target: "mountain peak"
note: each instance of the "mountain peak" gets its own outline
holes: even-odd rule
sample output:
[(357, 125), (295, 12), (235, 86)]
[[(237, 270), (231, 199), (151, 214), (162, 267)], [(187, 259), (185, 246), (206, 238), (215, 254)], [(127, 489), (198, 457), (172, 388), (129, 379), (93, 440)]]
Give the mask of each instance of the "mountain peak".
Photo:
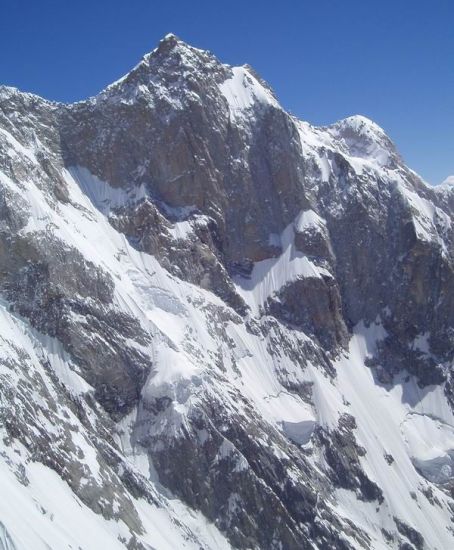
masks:
[(342, 130), (347, 130), (354, 133), (358, 135), (365, 135), (371, 132), (377, 135), (384, 135), (385, 133), (383, 129), (377, 124), (369, 118), (363, 115), (357, 114), (340, 120), (332, 126)]
[(395, 145), (382, 128), (377, 124), (367, 117), (362, 115), (354, 115), (340, 120), (327, 128), (330, 134), (340, 141), (343, 145), (346, 152), (353, 157), (357, 157), (376, 160), (382, 166), (394, 166), (396, 162), (400, 162), (400, 158)]
[(168, 33), (159, 41), (158, 50), (162, 50), (165, 49), (169, 50), (179, 45), (184, 45), (189, 46), (181, 40), (178, 36), (172, 33)]
[(180, 40), (178, 36), (173, 33), (169, 33), (165, 35), (161, 41), (178, 41)]
[(174, 51), (183, 51), (195, 53), (207, 53), (206, 50), (200, 49), (193, 46), (189, 44), (173, 33), (168, 33), (160, 40), (157, 47), (151, 52), (145, 56), (145, 58), (149, 57), (153, 54), (157, 53), (166, 55)]
[[(200, 75), (211, 71), (213, 73), (225, 70), (219, 60), (211, 52), (191, 46), (173, 33), (168, 33), (159, 42), (156, 48), (144, 55), (137, 65), (119, 79), (108, 86), (95, 97), (102, 100), (109, 99), (130, 101), (149, 87), (155, 88), (161, 86), (167, 90), (175, 86), (178, 81), (180, 87), (188, 74)], [(137, 91), (141, 86), (142, 92)]]

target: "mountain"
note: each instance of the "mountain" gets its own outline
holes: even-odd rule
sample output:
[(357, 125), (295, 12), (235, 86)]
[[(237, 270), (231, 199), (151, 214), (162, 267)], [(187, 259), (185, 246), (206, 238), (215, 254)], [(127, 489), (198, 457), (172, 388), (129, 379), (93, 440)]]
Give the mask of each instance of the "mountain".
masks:
[(452, 176), (449, 176), (443, 181), (441, 185), (453, 185), (454, 183), (454, 175), (450, 175)]
[(284, 111), (270, 87), (248, 66), (231, 67), (169, 34), (128, 74), (91, 99), (68, 105), (0, 86), (0, 422), (0, 550), (199, 549), (446, 549), (454, 547), (454, 186), (429, 187), (404, 162), (383, 129), (361, 115), (318, 129)]

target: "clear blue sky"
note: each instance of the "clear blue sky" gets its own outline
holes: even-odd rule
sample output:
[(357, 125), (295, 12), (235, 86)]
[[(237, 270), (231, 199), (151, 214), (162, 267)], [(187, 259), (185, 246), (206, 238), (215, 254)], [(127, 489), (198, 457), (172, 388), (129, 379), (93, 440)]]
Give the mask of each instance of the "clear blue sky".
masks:
[(74, 101), (94, 94), (127, 71), (169, 31), (195, 46), (213, 51), (223, 62), (234, 64), (249, 63), (272, 85), (285, 108), (298, 116), (315, 124), (327, 124), (352, 114), (364, 114), (379, 123), (397, 144), (407, 163), (431, 183), (437, 183), (454, 172), (454, 0), (448, 0), (360, 0), (229, 0), (93, 0), (61, 1), (43, 0), (1, 0), (0, 41), (0, 82), (56, 100)]

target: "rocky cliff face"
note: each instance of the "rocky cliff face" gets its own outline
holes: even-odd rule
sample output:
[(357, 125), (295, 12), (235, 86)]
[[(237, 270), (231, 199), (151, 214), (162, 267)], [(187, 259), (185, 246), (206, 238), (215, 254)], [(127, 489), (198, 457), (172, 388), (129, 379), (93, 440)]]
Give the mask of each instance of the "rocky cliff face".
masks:
[(314, 127), (285, 113), (271, 90), (250, 67), (231, 67), (169, 35), (127, 75), (90, 100), (70, 105), (56, 104), (10, 88), (0, 87), (0, 476), (5, 495), (0, 504), (0, 548), (166, 549), (449, 548), (454, 544), (454, 390), (452, 378), (454, 355), (454, 187), (449, 182), (433, 189), (407, 168), (382, 128), (358, 115), (324, 128)]

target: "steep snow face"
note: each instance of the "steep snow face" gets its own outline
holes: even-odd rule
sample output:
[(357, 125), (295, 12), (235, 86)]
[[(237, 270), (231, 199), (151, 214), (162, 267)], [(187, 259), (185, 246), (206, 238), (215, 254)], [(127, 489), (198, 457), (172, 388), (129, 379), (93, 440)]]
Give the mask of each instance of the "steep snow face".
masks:
[(322, 227), (323, 221), (314, 211), (310, 210), (301, 212), (292, 224), (287, 227), (280, 236), (273, 236), (273, 240), (282, 247), (282, 253), (276, 258), (271, 258), (255, 263), (251, 272), (247, 278), (239, 276), (235, 280), (238, 291), (255, 315), (258, 315), (268, 299), (274, 295), (286, 285), (300, 278), (320, 278), (324, 276), (331, 278), (331, 274), (328, 270), (313, 263), (308, 256), (298, 251), (295, 245), (295, 233), (310, 229)]
[[(64, 481), (52, 470), (32, 461), (23, 471), (27, 481), (26, 486), (17, 479), (11, 471), (11, 461), (5, 462), (1, 460), (0, 467), (3, 495), (0, 511), (4, 523), (0, 527), (0, 549), (5, 550), (15, 550), (33, 548), (40, 550), (77, 547), (89, 550), (96, 550), (103, 546), (117, 550), (124, 549), (131, 538), (131, 533), (125, 524), (114, 520), (106, 521), (79, 500)], [(227, 550), (231, 547), (214, 526), (208, 524), (204, 518), (177, 502), (169, 502), (166, 507), (153, 505), (140, 498), (134, 505), (147, 534), (141, 538), (151, 547), (172, 550), (176, 548), (199, 549), (201, 544), (208, 548)], [(25, 461), (26, 455), (22, 454), (18, 457)], [(16, 461), (18, 467), (22, 462)]]
[[(93, 511), (87, 503), (84, 487), (96, 492), (95, 487), (106, 482), (110, 470), (102, 458), (94, 430), (79, 420), (62, 392), (62, 387), (73, 396), (89, 395), (93, 390), (74, 372), (75, 366), (58, 344), (32, 330), (25, 322), (9, 312), (3, 303), (0, 308), (1, 343), (0, 374), (3, 382), (0, 404), (2, 414), (7, 406), (9, 415), (19, 417), (24, 424), (21, 428), (37, 441), (44, 435), (58, 444), (60, 437), (67, 438), (62, 451), (67, 456), (74, 452), (74, 466), (81, 465), (83, 469), (80, 488), (76, 489), (73, 481), (54, 471), (59, 466), (51, 461), (46, 467), (34, 458), (28, 449), (17, 440), (3, 447), (0, 460), (0, 476), (2, 487), (2, 498), (0, 504), (0, 543), (5, 550), (64, 548), (74, 546), (93, 550), (105, 545), (110, 548), (124, 548), (127, 542), (136, 538), (130, 531), (131, 525), (115, 516), (121, 514), (121, 495), (109, 496), (115, 512), (110, 519)], [(231, 547), (215, 528), (177, 501), (168, 501), (150, 486), (145, 498), (132, 499), (130, 516), (134, 509), (142, 526), (142, 540), (157, 548), (196, 548), (200, 547), (226, 549)], [(21, 403), (25, 398), (31, 408), (31, 417), (20, 418), (25, 414)], [(19, 388), (14, 406), (8, 401), (10, 388)], [(96, 411), (86, 409), (92, 423), (99, 422)], [(8, 430), (2, 425), (1, 434), (4, 441), (8, 438)], [(39, 380), (32, 389), (27, 388), (28, 380)], [(27, 367), (27, 374), (21, 372), (21, 367)], [(54, 417), (50, 411), (54, 408), (58, 410)], [(116, 484), (111, 477), (108, 483)], [(54, 457), (60, 456), (54, 450)]]
[(328, 133), (332, 135), (339, 143), (342, 149), (351, 156), (375, 161), (381, 167), (389, 165), (395, 153), (394, 147), (385, 133), (379, 126), (364, 116), (357, 115), (352, 116), (340, 121), (329, 128)]
[[(347, 355), (339, 359), (337, 366), (337, 380), (338, 390), (349, 404), (347, 409), (357, 420), (357, 438), (367, 450), (367, 454), (362, 460), (364, 469), (383, 491), (384, 503), (378, 511), (380, 528), (392, 531), (395, 527), (393, 518), (395, 514), (410, 525), (416, 526), (430, 548), (446, 548), (452, 543), (452, 532), (445, 526), (443, 516), (450, 515), (450, 507), (441, 494), (440, 508), (421, 505), (421, 496), (428, 490), (434, 475), (441, 475), (450, 468), (450, 453), (453, 447), (452, 432), (454, 416), (441, 386), (431, 386), (421, 389), (414, 380), (404, 376), (389, 390), (374, 381), (373, 371), (365, 366), (367, 359), (375, 354), (377, 342), (388, 336), (381, 323), (377, 322), (366, 328), (362, 323), (354, 329)], [(371, 511), (366, 508), (353, 506), (349, 495), (341, 492), (338, 505), (359, 526), (366, 525), (369, 520), (368, 515)], [(378, 528), (372, 535), (379, 542), (382, 534)], [(417, 496), (408, 499), (413, 493)]]
[(445, 244), (442, 236), (446, 235), (450, 231), (452, 223), (452, 218), (445, 211), (419, 195), (405, 185), (400, 185), (399, 190), (410, 207), (412, 212), (412, 218), (418, 238), (422, 240), (438, 242), (443, 249)]
[[(3, 492), (0, 513), (3, 522), (2, 543), (9, 549), (81, 547), (88, 550), (102, 547), (122, 548), (137, 536), (131, 533), (131, 525), (120, 520), (122, 504), (112, 495), (101, 498), (113, 499), (114, 514), (111, 518), (95, 513), (87, 503), (86, 487), (93, 491), (96, 486), (105, 487), (107, 466), (102, 457), (93, 423), (102, 421), (97, 410), (85, 409), (90, 419), (88, 426), (80, 422), (71, 410), (73, 398), (84, 408), (85, 399), (95, 391), (77, 372), (77, 367), (59, 342), (30, 328), (26, 322), (8, 312), (6, 303), (0, 309), (1, 343), (0, 371), (3, 381), (0, 405), (2, 413), (12, 414), (8, 388), (20, 387), (25, 379), (39, 378), (43, 387), (26, 388), (19, 395), (13, 410), (22, 411), (21, 401), (26, 399), (33, 408), (32, 416), (37, 418), (23, 418), (21, 429), (30, 430), (30, 437), (43, 435), (54, 440), (70, 438), (61, 451), (67, 455), (74, 444), (74, 456), (66, 459), (81, 464), (85, 470), (78, 486), (69, 486), (57, 463), (50, 462), (51, 469), (32, 460), (29, 451), (18, 442), (5, 448), (0, 467)], [(176, 319), (185, 311), (178, 297), (165, 290), (167, 274), (159, 283), (161, 268), (152, 258), (144, 256), (129, 247), (124, 238), (113, 230), (104, 217), (91, 203), (91, 194), (87, 195), (67, 171), (65, 177), (69, 188), (70, 204), (60, 206), (56, 211), (48, 209), (43, 227), (34, 226), (33, 235), (35, 239), (51, 227), (63, 245), (77, 250), (85, 260), (108, 270), (115, 279), (117, 308), (124, 311), (133, 311), (150, 330), (157, 333), (154, 342), (155, 349), (147, 352), (156, 356), (155, 386), (176, 384), (183, 378), (190, 379), (196, 367), (177, 350), (171, 339), (176, 327), (165, 323), (166, 317)], [(231, 548), (223, 536), (199, 514), (175, 500), (169, 502), (151, 486), (140, 499), (130, 500), (131, 514), (136, 515), (140, 526), (137, 535), (139, 540), (155, 548)], [(29, 183), (30, 211), (37, 203), (46, 204), (43, 195)], [(60, 414), (55, 418), (49, 417), (49, 411), (57, 405)], [(159, 324), (166, 330), (166, 335), (159, 333)], [(63, 460), (56, 450), (54, 461)], [(27, 377), (21, 375), (21, 367), (27, 369)], [(40, 423), (39, 433), (34, 426), (33, 422)], [(99, 187), (97, 180), (93, 177), (89, 180)], [(151, 284), (150, 273), (157, 279)], [(84, 184), (90, 179), (84, 173)], [(178, 359), (181, 371), (175, 364)], [(3, 438), (7, 436), (3, 427)], [(111, 478), (108, 483), (116, 484)]]
[(316, 128), (305, 122), (297, 121), (303, 152), (317, 163), (320, 171), (322, 181), (328, 181), (330, 175), (337, 170), (335, 163), (330, 151), (340, 153), (350, 164), (357, 175), (371, 173), (375, 175), (390, 170), (394, 171), (401, 162), (394, 145), (381, 128), (375, 123), (363, 116), (358, 115), (347, 118), (325, 128)]
[(257, 79), (253, 74), (244, 67), (233, 67), (232, 70), (233, 75), (224, 81), (220, 86), (221, 91), (227, 101), (230, 111), (232, 117), (239, 116), (256, 105), (271, 105), (275, 107), (279, 107), (278, 103), (270, 91), (265, 88)]
[(109, 215), (111, 211), (138, 202), (146, 197), (147, 193), (145, 185), (128, 190), (112, 187), (89, 172), (86, 168), (76, 166), (69, 169), (69, 176), (75, 179), (82, 191), (94, 205), (97, 208), (105, 215)]
[(15, 550), (16, 547), (12, 541), (10, 536), (3, 524), (0, 524), (0, 548), (3, 550)]
[(449, 176), (443, 181), (441, 185), (454, 185), (454, 174), (453, 176)]
[(63, 107), (11, 89), (0, 88), (0, 340), (0, 549), (125, 548), (137, 550), (259, 548), (264, 550), (312, 548), (377, 549), (411, 547), (443, 550), (452, 546), (454, 431), (452, 372), (454, 290), (452, 206), (449, 193), (431, 189), (404, 165), (384, 131), (363, 116), (350, 117), (327, 128), (316, 128), (285, 113), (267, 86), (249, 68), (224, 66), (213, 56), (169, 35), (127, 75), (87, 102)]

